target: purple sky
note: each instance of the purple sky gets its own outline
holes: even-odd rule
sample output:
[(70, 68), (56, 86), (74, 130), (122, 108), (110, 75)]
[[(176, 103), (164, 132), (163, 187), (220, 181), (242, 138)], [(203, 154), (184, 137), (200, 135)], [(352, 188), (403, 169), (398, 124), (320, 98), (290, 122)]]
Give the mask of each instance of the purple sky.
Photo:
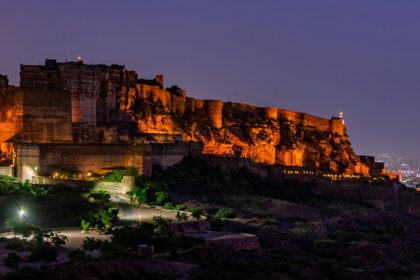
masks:
[(137, 71), (141, 76), (150, 77), (158, 73), (165, 74), (167, 84), (175, 83), (187, 89), (187, 94), (194, 97), (221, 99), (296, 110), (329, 117), (344, 110), (349, 136), (357, 153), (374, 154), (385, 152), (420, 159), (420, 35), (420, 1), (414, 0), (395, 1), (381, 0), (315, 1), (249, 0), (180, 0), (174, 1), (108, 0), (41, 0), (0, 1), (0, 73), (7, 74), (14, 84), (18, 84), (19, 64), (40, 64), (46, 57), (73, 60), (80, 54), (86, 63), (119, 63)]

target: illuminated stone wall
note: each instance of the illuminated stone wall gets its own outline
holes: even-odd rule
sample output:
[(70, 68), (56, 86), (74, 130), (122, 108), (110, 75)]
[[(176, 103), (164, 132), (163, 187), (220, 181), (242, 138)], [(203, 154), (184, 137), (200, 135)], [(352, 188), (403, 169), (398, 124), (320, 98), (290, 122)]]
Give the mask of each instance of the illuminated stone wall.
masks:
[(21, 140), (25, 142), (45, 143), (64, 142), (73, 142), (71, 115), (71, 96), (69, 91), (28, 91), (24, 93), (23, 128)]
[(9, 139), (17, 134), (22, 130), (23, 124), (23, 92), (19, 89), (11, 87), (0, 89), (0, 139), (1, 151), (6, 157), (10, 156), (11, 149), (11, 144), (5, 141)]

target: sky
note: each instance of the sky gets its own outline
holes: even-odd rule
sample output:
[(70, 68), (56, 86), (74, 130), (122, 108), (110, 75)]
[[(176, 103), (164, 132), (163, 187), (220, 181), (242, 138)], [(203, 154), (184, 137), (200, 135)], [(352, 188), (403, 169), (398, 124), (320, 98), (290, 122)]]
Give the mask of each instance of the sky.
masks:
[(198, 98), (219, 99), (294, 110), (330, 118), (343, 111), (352, 144), (358, 154), (377, 154), (385, 152), (414, 159), (420, 159), (420, 35), (420, 0), (306, 0), (176, 0), (41, 0), (1, 0), (0, 5), (0, 73), (8, 75), (13, 84), (19, 84), (19, 64), (42, 64), (45, 58), (76, 60), (77, 56), (82, 56), (85, 63), (123, 64), (139, 73), (141, 77), (152, 78), (156, 74), (164, 74), (167, 85), (176, 84), (186, 89), (188, 95)]

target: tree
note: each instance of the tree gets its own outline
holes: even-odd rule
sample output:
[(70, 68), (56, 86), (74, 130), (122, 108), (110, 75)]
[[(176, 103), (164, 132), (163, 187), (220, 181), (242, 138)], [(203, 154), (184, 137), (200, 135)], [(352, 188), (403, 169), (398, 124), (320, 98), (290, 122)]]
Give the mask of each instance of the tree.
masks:
[(13, 252), (10, 252), (7, 257), (3, 261), (6, 267), (17, 270), (19, 267), (19, 262), (21, 261), (21, 257), (17, 254)]
[(195, 208), (197, 209), (193, 209), (191, 213), (192, 217), (198, 221), (199, 219), (200, 221), (200, 219), (203, 214), (204, 213), (202, 209), (201, 209)]

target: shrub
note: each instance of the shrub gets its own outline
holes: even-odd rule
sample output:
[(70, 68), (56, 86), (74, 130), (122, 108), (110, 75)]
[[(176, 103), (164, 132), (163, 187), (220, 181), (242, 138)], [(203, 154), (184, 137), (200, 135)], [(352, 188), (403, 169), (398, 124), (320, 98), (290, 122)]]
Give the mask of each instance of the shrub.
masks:
[(200, 220), (201, 217), (204, 213), (205, 212), (201, 209), (199, 209), (195, 208), (197, 209), (193, 209), (191, 213), (192, 217), (197, 220)]
[(220, 208), (215, 215), (216, 218), (219, 219), (229, 219), (237, 217), (236, 216), (236, 212), (235, 214), (234, 210), (227, 208)]
[(166, 237), (170, 235), (168, 221), (161, 216), (154, 216), (153, 218), (153, 222), (156, 229), (159, 234), (160, 235)]
[(183, 204), (177, 204), (175, 207), (177, 211), (185, 211), (187, 208), (187, 206)]
[(7, 243), (5, 247), (8, 250), (18, 252), (23, 251), (24, 247), (23, 243), (18, 241), (11, 241)]
[(68, 254), (68, 258), (71, 263), (76, 263), (81, 261), (85, 259), (85, 252), (83, 250), (77, 249), (76, 250), (70, 251)]
[(15, 235), (21, 235), (22, 237), (27, 238), (36, 232), (40, 230), (40, 228), (36, 226), (23, 221), (11, 220), (6, 220), (5, 224), (8, 229), (12, 231)]
[(165, 209), (169, 210), (173, 210), (174, 208), (173, 204), (170, 202), (166, 202), (163, 207)]
[(95, 200), (97, 202), (103, 203), (107, 203), (109, 202), (111, 197), (109, 193), (104, 190), (100, 189), (101, 190), (96, 190), (92, 191), (89, 195), (89, 198), (91, 198)]
[(165, 191), (160, 191), (156, 193), (156, 197), (155, 202), (156, 205), (161, 205), (165, 204), (168, 200), (168, 193)]
[(7, 257), (3, 261), (6, 267), (17, 270), (19, 267), (19, 262), (21, 261), (21, 257), (17, 254), (13, 252), (10, 252)]
[(115, 170), (104, 175), (104, 181), (109, 182), (121, 182), (124, 176), (137, 176), (138, 174), (135, 168), (126, 168), (128, 169)]
[(91, 252), (96, 250), (100, 250), (105, 247), (109, 244), (108, 241), (103, 241), (99, 239), (87, 237), (83, 240), (82, 247), (85, 251)]
[(31, 261), (42, 261), (46, 263), (56, 262), (56, 259), (58, 255), (55, 248), (53, 246), (44, 244), (41, 245), (41, 244), (34, 247), (32, 253), (30, 257)]
[(88, 231), (90, 227), (90, 222), (84, 219), (82, 219), (81, 222), (81, 227), (83, 231)]

